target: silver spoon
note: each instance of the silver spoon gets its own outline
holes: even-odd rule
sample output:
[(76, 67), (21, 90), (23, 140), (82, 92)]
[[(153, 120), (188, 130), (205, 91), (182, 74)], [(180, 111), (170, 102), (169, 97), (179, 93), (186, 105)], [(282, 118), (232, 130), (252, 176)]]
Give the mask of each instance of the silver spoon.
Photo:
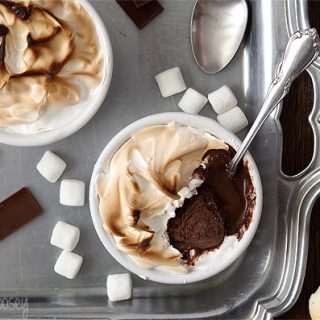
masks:
[(263, 104), (260, 111), (249, 132), (226, 169), (230, 174), (234, 174), (240, 161), (243, 157), (253, 139), (264, 122), (277, 105), (281, 102), (288, 92), (294, 79), (306, 69), (310, 64), (316, 60), (319, 55), (320, 46), (319, 37), (316, 29), (306, 29), (308, 30), (295, 32), (289, 40), (282, 60), (279, 66), (277, 74), (274, 80), (271, 84), (269, 88)]
[(191, 24), (191, 41), (193, 54), (198, 65), (205, 72), (211, 74), (215, 74), (222, 70), (231, 60), (237, 51), (239, 47), (245, 32), (248, 18), (248, 8), (245, 0), (198, 0), (194, 6)]

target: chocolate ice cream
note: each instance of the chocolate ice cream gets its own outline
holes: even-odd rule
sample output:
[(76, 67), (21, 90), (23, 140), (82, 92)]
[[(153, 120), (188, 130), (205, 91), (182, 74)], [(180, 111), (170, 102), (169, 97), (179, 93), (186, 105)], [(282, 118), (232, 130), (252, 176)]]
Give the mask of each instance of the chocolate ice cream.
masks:
[[(252, 213), (255, 203), (255, 194), (252, 181), (247, 164), (242, 162), (234, 176), (230, 176), (226, 170), (226, 165), (230, 162), (235, 152), (230, 146), (228, 151), (220, 149), (213, 149), (206, 152), (202, 158), (203, 164), (195, 170), (193, 176), (201, 179), (205, 182), (197, 189), (197, 195), (185, 201), (182, 207), (176, 210), (176, 217), (169, 220), (167, 230), (171, 244), (182, 253), (183, 257), (189, 264), (193, 264), (195, 259), (208, 250), (215, 249), (221, 245), (226, 235), (236, 235), (240, 238), (243, 232), (249, 225), (252, 217)], [(190, 255), (191, 250), (195, 251)]]
[(224, 215), (218, 205), (214, 195), (208, 187), (200, 187), (198, 195), (186, 200), (183, 207), (176, 209), (176, 218), (170, 219), (168, 225), (168, 232), (171, 242), (174, 246), (176, 248), (185, 255), (188, 254), (191, 249), (204, 250), (219, 246), (223, 241), (225, 234), (225, 223)]

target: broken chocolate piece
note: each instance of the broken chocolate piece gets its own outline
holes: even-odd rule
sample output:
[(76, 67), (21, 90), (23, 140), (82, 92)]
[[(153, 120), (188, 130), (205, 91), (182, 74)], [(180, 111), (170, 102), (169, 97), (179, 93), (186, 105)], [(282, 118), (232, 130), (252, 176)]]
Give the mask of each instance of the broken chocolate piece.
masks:
[(43, 211), (42, 209), (33, 197), (30, 191), (26, 188), (23, 188), (18, 191), (5, 200), (0, 203), (0, 240), (2, 240), (22, 226), (26, 224), (33, 219), (42, 213)]
[(158, 16), (164, 9), (160, 4), (159, 2), (154, 0), (150, 1), (142, 6), (138, 8), (135, 3), (131, 0), (116, 0), (117, 2), (126, 13), (136, 25), (139, 29), (141, 29)]
[(137, 8), (139, 8), (150, 2), (152, 0), (132, 0)]

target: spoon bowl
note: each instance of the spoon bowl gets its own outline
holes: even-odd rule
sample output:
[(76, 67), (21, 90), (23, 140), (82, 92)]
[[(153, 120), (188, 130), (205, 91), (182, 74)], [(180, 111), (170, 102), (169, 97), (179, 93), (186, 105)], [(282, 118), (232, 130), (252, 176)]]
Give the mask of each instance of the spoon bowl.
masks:
[(194, 6), (191, 24), (191, 41), (193, 54), (197, 63), (202, 70), (209, 74), (215, 74), (222, 70), (232, 60), (238, 49), (245, 33), (248, 17), (248, 8), (245, 0), (198, 0)]

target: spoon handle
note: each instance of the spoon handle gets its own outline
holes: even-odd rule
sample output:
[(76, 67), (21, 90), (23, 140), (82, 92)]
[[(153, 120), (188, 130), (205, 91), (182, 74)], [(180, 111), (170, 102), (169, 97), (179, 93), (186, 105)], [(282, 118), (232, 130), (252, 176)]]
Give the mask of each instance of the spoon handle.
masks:
[(295, 32), (290, 38), (288, 43), (282, 60), (279, 66), (277, 74), (269, 88), (263, 104), (259, 113), (250, 130), (234, 157), (229, 163), (228, 168), (229, 173), (234, 174), (240, 161), (243, 157), (253, 139), (260, 128), (270, 114), (274, 109), (282, 100), (287, 94), (294, 79), (306, 69), (310, 64), (316, 60), (319, 55), (320, 46), (319, 37), (315, 28), (302, 31)]

